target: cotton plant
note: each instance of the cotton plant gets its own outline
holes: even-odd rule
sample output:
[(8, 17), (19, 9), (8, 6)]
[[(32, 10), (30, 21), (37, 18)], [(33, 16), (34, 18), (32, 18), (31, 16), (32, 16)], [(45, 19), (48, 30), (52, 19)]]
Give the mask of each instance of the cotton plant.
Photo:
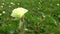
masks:
[(12, 17), (16, 17), (20, 19), (20, 22), (18, 28), (21, 29), (22, 25), (23, 27), (24, 19), (24, 14), (28, 12), (28, 10), (24, 8), (20, 7), (21, 8), (17, 8), (12, 11), (11, 15)]

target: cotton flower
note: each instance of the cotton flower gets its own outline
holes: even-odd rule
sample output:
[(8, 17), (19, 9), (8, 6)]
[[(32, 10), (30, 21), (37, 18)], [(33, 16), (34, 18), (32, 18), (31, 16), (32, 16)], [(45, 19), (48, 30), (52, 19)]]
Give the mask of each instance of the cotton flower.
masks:
[(13, 10), (11, 15), (12, 17), (16, 17), (20, 18), (23, 17), (24, 14), (28, 12), (28, 10), (24, 8), (17, 8)]

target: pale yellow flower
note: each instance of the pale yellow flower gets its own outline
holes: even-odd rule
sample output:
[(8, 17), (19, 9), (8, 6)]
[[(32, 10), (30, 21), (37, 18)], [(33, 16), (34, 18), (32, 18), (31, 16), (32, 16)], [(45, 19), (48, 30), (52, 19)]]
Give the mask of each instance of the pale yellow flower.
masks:
[(16, 17), (20, 18), (24, 16), (23, 15), (27, 12), (28, 12), (28, 10), (24, 8), (17, 8), (13, 10), (11, 15), (12, 17)]

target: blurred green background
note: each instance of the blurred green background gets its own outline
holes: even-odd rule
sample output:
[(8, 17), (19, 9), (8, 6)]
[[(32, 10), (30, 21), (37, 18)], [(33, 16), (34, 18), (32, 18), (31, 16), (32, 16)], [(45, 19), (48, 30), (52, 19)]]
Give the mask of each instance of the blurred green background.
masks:
[[(19, 21), (21, 19), (15, 18), (10, 16), (13, 9), (18, 8), (18, 7), (22, 7), (25, 8), (29, 10), (29, 12), (25, 14), (24, 18), (26, 22), (24, 23), (24, 26), (22, 26), (22, 28), (20, 28), (24, 30), (24, 34), (60, 34), (60, 0), (0, 0), (0, 34), (22, 34), (22, 31), (20, 31), (20, 29), (18, 29)], [(25, 27), (24, 26), (25, 26)], [(24, 28), (23, 28), (24, 27)]]

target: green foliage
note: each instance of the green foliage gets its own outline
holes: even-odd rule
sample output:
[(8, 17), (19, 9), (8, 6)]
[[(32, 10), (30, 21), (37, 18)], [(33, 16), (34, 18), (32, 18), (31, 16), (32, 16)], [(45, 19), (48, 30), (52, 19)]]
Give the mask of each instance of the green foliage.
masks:
[[(60, 34), (60, 0), (0, 0), (0, 33), (3, 34), (19, 34), (23, 32), (24, 30), (24, 34)], [(11, 17), (11, 13), (13, 9), (18, 8), (18, 7), (22, 7), (27, 9), (30, 11), (24, 15), (25, 22), (23, 24), (20, 30), (19, 28), (18, 28), (20, 20), (21, 19), (17, 18)], [(6, 11), (5, 12), (5, 13), (2, 12)]]

